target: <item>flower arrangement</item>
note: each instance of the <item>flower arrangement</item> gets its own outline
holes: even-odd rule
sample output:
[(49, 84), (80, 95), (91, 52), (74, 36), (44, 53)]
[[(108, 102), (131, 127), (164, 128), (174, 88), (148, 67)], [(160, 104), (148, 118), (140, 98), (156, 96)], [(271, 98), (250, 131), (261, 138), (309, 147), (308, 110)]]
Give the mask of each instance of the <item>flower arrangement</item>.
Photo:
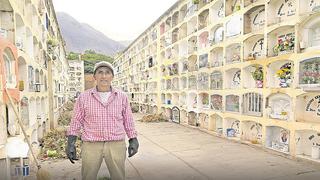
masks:
[(176, 63), (172, 65), (171, 70), (172, 70), (171, 75), (175, 75), (178, 74), (178, 63), (177, 65)]
[[(19, 91), (23, 91), (24, 89), (24, 81), (22, 80), (20, 80), (18, 86)], [(21, 102), (22, 102), (22, 101), (21, 100)]]
[(208, 96), (204, 96), (202, 100), (202, 104), (206, 106), (210, 105), (209, 104), (209, 100)]
[(199, 4), (200, 2), (200, 0), (192, 0), (193, 4)]
[(55, 49), (58, 45), (58, 41), (59, 40), (50, 38), (47, 40), (47, 44), (48, 52), (51, 54), (53, 54)]
[(221, 110), (222, 108), (222, 97), (220, 96), (211, 96), (211, 108), (215, 110)]
[(260, 68), (257, 64), (255, 67), (255, 69), (252, 73), (251, 71), (252, 78), (256, 81), (256, 87), (258, 88), (262, 88), (263, 86), (263, 71), (261, 66)]
[(292, 66), (292, 64), (291, 63), (287, 63), (285, 64), (276, 72), (276, 76), (280, 79), (280, 87), (288, 87), (291, 82)]
[(262, 67), (260, 67), (256, 65), (255, 68), (255, 69), (252, 73), (251, 71), (252, 78), (256, 81), (263, 81), (263, 72)]
[(291, 33), (284, 36), (284, 37), (282, 36), (278, 37), (277, 44), (274, 46), (273, 51), (275, 55), (277, 55), (281, 52), (285, 52), (290, 51), (294, 49), (294, 44), (295, 38), (293, 34)]
[(288, 68), (282, 68), (284, 69), (279, 69), (276, 73), (279, 78), (282, 79), (286, 79), (287, 77), (290, 73), (290, 69)]
[(58, 40), (50, 38), (47, 40), (47, 45), (53, 47), (57, 46), (58, 44)]
[(233, 11), (234, 12), (239, 11), (241, 8), (240, 4), (238, 4), (234, 6)]

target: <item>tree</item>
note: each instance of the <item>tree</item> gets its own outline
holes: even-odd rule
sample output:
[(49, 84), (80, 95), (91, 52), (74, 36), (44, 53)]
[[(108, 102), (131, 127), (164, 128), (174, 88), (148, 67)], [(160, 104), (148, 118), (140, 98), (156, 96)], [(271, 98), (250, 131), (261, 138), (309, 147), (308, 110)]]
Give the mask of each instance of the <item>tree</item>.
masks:
[(67, 55), (67, 59), (70, 60), (77, 60), (79, 57), (79, 53), (71, 52)]
[(88, 73), (92, 74), (93, 72), (93, 66), (85, 66), (84, 69), (84, 73)]
[(88, 50), (85, 50), (85, 54), (95, 54), (97, 53), (93, 50), (92, 49)]
[(111, 63), (113, 62), (113, 58), (112, 57), (101, 54), (94, 53), (96, 54), (83, 54), (81, 57), (82, 60), (90, 60), (88, 61), (92, 60), (96, 60), (107, 61)]

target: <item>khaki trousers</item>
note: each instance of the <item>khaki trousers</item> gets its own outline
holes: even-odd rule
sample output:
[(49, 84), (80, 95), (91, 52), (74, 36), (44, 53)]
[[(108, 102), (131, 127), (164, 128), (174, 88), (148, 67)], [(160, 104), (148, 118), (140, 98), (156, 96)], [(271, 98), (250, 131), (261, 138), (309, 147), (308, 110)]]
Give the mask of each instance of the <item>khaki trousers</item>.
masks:
[(82, 176), (82, 180), (97, 180), (97, 175), (99, 171), (103, 158), (107, 166), (112, 180), (125, 180), (125, 169), (126, 149), (126, 145), (124, 140), (121, 141), (99, 142), (83, 142), (81, 155), (82, 159), (82, 171), (81, 169)]

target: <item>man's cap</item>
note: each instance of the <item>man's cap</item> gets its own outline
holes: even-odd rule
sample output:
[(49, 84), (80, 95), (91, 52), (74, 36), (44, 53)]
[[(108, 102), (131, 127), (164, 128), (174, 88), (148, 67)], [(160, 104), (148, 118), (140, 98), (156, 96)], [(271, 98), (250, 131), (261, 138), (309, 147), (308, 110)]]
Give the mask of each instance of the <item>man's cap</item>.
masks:
[(97, 69), (101, 67), (109, 67), (107, 68), (111, 69), (113, 76), (114, 74), (114, 69), (111, 63), (105, 61), (101, 61), (101, 62), (96, 63), (94, 67), (94, 74), (95, 74)]

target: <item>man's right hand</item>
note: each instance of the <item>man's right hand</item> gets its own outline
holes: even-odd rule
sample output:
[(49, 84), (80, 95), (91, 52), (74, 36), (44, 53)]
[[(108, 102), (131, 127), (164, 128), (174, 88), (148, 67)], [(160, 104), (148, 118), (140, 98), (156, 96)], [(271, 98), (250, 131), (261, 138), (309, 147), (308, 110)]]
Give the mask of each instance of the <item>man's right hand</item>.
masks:
[(71, 135), (70, 136), (69, 134), (68, 139), (66, 150), (67, 157), (69, 158), (70, 162), (74, 164), (74, 160), (78, 160), (78, 158), (76, 156), (76, 148), (75, 144), (77, 139), (77, 136)]

